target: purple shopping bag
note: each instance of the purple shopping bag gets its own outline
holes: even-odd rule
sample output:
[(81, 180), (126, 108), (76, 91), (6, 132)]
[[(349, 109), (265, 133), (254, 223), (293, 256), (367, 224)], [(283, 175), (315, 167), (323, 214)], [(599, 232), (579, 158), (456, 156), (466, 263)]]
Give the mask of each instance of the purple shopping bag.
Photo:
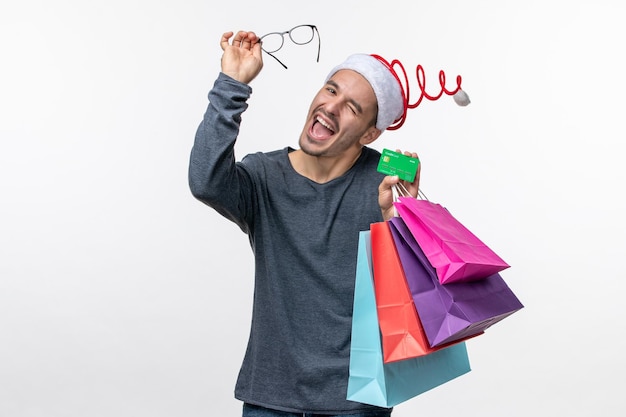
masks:
[(430, 344), (434, 347), (460, 340), (479, 334), (491, 326), (524, 307), (499, 274), (494, 274), (481, 280), (448, 284), (442, 284), (405, 222), (400, 216), (389, 220), (391, 231), (420, 320)]
[(429, 262), (435, 269), (441, 283), (464, 282), (485, 278), (505, 269), (510, 266), (462, 224), (443, 206), (426, 200), (420, 200), (410, 197), (400, 197), (394, 204), (400, 216), (405, 222), (420, 246)]

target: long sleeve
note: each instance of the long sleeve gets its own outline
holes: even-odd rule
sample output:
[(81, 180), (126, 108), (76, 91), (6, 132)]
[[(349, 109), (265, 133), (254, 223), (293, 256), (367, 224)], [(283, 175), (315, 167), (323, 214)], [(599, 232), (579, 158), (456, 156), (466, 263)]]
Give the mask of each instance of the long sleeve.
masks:
[(209, 105), (197, 130), (193, 147), (191, 153), (188, 177), (190, 189), (193, 196), (211, 207), (240, 226), (242, 230), (247, 231), (246, 220), (249, 204), (246, 197), (251, 186), (248, 176), (244, 169), (235, 162), (234, 148), (241, 122), (241, 115), (247, 108), (247, 100), (253, 91), (249, 86), (220, 73), (208, 95)]
[(209, 94), (210, 104), (197, 131), (189, 168), (190, 187), (194, 196), (237, 224), (247, 234), (254, 256), (254, 298), (249, 340), (235, 388), (235, 397), (245, 402), (285, 411), (343, 414), (379, 408), (346, 400), (349, 369), (352, 308), (356, 257), (359, 232), (368, 229), (372, 222), (383, 221), (378, 201), (378, 187), (384, 175), (375, 170), (381, 153), (366, 147), (352, 168), (341, 177), (320, 185), (293, 170), (289, 157), (290, 147), (272, 151), (252, 153), (235, 162), (234, 148), (247, 98), (252, 93), (248, 86), (221, 75)]

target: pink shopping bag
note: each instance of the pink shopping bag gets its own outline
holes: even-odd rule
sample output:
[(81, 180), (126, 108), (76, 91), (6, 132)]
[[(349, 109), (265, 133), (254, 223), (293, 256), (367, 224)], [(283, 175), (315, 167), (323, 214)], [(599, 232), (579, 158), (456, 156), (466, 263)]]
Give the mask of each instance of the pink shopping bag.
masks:
[(401, 196), (394, 204), (400, 217), (403, 219), (431, 264), (436, 270), (438, 278), (442, 284), (457, 282), (464, 282), (483, 279), (510, 267), (507, 263), (455, 218), (446, 208), (430, 201)]

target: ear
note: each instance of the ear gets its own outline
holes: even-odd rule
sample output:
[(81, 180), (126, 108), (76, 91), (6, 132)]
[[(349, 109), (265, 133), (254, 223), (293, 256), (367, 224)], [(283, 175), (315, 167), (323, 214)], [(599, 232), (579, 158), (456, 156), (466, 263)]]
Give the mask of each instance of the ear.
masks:
[(382, 131), (378, 129), (374, 126), (372, 126), (368, 128), (368, 129), (363, 135), (360, 140), (360, 144), (363, 145), (367, 145), (375, 141), (382, 133)]

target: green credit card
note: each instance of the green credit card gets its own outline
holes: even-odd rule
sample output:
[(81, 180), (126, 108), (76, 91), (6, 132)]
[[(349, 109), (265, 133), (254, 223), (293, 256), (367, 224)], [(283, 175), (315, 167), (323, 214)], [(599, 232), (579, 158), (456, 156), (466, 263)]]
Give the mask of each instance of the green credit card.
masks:
[(377, 171), (387, 175), (397, 175), (402, 180), (413, 182), (415, 178), (419, 164), (419, 159), (415, 158), (387, 149), (383, 149), (377, 169)]

